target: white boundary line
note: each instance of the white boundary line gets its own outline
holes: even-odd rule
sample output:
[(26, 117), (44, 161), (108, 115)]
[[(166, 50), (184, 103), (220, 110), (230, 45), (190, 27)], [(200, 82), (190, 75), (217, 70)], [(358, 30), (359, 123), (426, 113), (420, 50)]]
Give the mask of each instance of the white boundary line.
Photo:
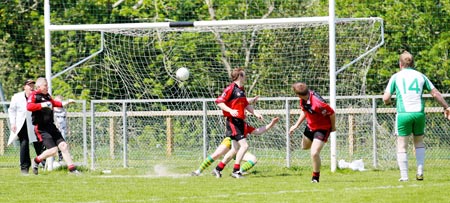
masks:
[[(389, 185), (369, 187), (351, 187), (340, 189), (335, 189), (331, 188), (325, 189), (313, 189), (291, 190), (284, 190), (268, 192), (245, 192), (229, 193), (209, 195), (191, 196), (183, 196), (175, 198), (170, 200), (177, 200), (181, 201), (186, 200), (205, 199), (206, 198), (210, 199), (219, 198), (227, 198), (235, 196), (244, 196), (267, 195), (281, 195), (285, 194), (308, 193), (317, 192), (322, 193), (326, 192), (349, 191), (357, 191), (380, 190), (403, 189), (407, 188), (428, 187), (437, 187), (450, 185), (448, 183), (444, 183), (418, 184), (415, 183), (411, 184), (406, 184), (409, 182), (405, 182), (405, 184), (399, 185)], [(174, 174), (172, 175), (160, 175), (162, 176), (154, 175), (140, 175), (136, 176), (128, 175), (114, 175), (100, 176), (106, 178), (129, 178), (134, 177), (141, 178), (172, 177), (178, 177), (191, 176), (188, 174)], [(165, 202), (169, 200), (167, 198), (152, 197), (154, 198), (143, 199), (141, 200), (121, 200), (117, 202)], [(104, 202), (100, 200), (95, 202)]]

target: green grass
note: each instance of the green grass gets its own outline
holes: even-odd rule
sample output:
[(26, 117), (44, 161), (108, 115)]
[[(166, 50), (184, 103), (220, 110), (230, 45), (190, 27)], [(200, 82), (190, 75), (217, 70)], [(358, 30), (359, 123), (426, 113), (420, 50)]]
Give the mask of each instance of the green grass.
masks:
[(432, 168), (427, 168), (424, 181), (415, 181), (414, 172), (411, 168), (409, 182), (398, 182), (399, 174), (398, 170), (387, 170), (383, 171), (371, 170), (362, 172), (347, 170), (339, 170), (334, 173), (329, 172), (329, 169), (322, 171), (320, 184), (314, 184), (310, 183), (311, 168), (306, 166), (286, 168), (278, 167), (255, 168), (254, 172), (243, 179), (234, 179), (229, 176), (230, 172), (229, 165), (224, 172), (224, 177), (217, 179), (209, 174), (211, 167), (202, 176), (196, 177), (187, 176), (190, 171), (188, 167), (175, 169), (176, 174), (168, 169), (157, 175), (151, 166), (148, 170), (143, 168), (113, 169), (111, 174), (103, 174), (99, 171), (89, 171), (85, 169), (82, 176), (69, 175), (65, 169), (49, 172), (42, 172), (38, 175), (22, 176), (17, 168), (0, 168), (0, 202), (347, 202), (448, 202), (448, 196), (444, 194), (450, 190), (450, 176), (448, 169)]

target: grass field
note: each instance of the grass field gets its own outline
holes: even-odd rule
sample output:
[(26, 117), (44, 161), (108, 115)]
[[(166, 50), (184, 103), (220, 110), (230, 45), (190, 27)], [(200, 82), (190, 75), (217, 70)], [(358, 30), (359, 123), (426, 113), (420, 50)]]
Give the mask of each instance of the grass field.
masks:
[(447, 191), (450, 191), (450, 171), (437, 168), (426, 168), (425, 181), (415, 181), (413, 168), (410, 172), (410, 182), (398, 182), (399, 174), (398, 170), (387, 170), (383, 171), (371, 170), (361, 172), (348, 170), (339, 170), (334, 173), (329, 172), (329, 167), (321, 173), (321, 182), (317, 184), (310, 183), (310, 166), (299, 167), (268, 169), (260, 171), (257, 166), (253, 172), (242, 179), (234, 179), (229, 176), (230, 172), (227, 168), (222, 178), (218, 179), (209, 174), (211, 167), (200, 177), (190, 177), (190, 169), (182, 169), (182, 173), (170, 171), (163, 166), (155, 166), (148, 169), (113, 169), (110, 174), (103, 174), (99, 171), (90, 171), (81, 169), (84, 175), (79, 176), (69, 175), (66, 170), (60, 170), (49, 172), (42, 172), (38, 175), (22, 176), (17, 168), (0, 168), (0, 202), (94, 202), (98, 203), (109, 202), (347, 202), (450, 202)]

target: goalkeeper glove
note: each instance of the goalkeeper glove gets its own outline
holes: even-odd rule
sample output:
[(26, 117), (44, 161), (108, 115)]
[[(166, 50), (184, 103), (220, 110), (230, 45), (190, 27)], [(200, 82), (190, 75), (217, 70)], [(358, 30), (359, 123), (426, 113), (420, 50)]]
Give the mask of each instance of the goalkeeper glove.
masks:
[(50, 108), (51, 110), (52, 106), (52, 103), (50, 102), (43, 102), (42, 104), (41, 102), (41, 107), (44, 108)]

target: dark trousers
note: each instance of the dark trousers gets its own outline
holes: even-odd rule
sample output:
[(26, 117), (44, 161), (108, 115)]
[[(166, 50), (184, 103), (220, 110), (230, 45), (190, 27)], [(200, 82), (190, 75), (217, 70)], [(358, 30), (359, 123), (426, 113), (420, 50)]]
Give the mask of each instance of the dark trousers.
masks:
[[(21, 170), (27, 170), (30, 168), (31, 164), (30, 152), (29, 147), (29, 141), (26, 124), (24, 124), (22, 128), (20, 130), (18, 134), (19, 139), (20, 143), (20, 166)], [(43, 146), (42, 142), (33, 142), (34, 147), (36, 154), (36, 155), (40, 155), (43, 151)]]

